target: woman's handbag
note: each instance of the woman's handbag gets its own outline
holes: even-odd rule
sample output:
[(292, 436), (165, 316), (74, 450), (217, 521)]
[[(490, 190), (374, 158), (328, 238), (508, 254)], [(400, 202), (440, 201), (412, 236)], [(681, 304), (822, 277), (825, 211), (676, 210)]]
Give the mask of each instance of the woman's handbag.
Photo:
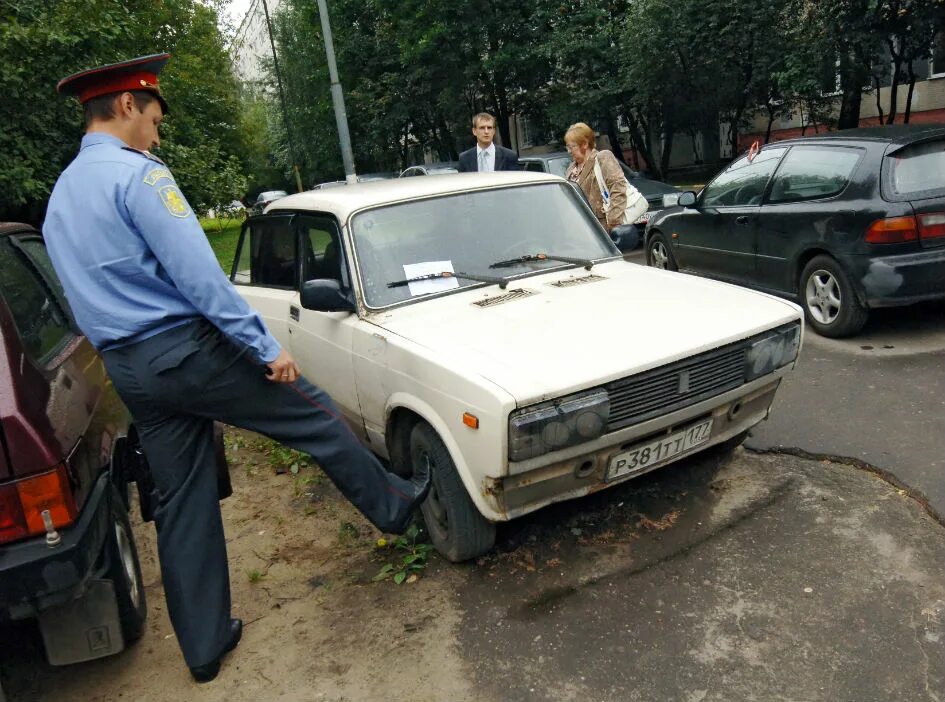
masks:
[[(621, 224), (632, 224), (638, 221), (648, 210), (648, 203), (639, 191), (624, 177), (627, 203)], [(611, 204), (609, 191), (606, 187), (598, 159), (594, 159), (594, 172), (602, 197), (604, 214), (608, 212)]]

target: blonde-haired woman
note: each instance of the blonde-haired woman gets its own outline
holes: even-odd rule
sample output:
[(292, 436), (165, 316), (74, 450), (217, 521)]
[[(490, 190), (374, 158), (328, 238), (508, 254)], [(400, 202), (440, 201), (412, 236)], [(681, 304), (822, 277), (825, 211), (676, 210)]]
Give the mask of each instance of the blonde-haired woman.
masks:
[[(606, 231), (610, 232), (613, 228), (622, 224), (627, 203), (627, 183), (623, 172), (616, 158), (609, 150), (601, 151), (596, 150), (595, 132), (586, 123), (580, 122), (570, 126), (564, 136), (565, 145), (573, 160), (566, 173), (566, 178), (578, 185), (588, 200), (594, 213)], [(600, 186), (594, 171), (595, 162), (599, 164), (605, 186), (610, 196), (610, 206), (607, 212), (604, 211), (604, 201)]]

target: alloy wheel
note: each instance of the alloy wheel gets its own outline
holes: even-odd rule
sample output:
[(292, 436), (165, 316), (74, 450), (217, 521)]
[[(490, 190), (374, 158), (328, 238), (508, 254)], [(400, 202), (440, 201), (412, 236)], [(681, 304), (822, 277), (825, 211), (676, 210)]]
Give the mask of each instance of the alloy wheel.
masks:
[(805, 294), (808, 309), (812, 317), (818, 322), (825, 325), (832, 324), (839, 317), (842, 301), (840, 287), (838, 281), (828, 270), (818, 269), (808, 277)]
[(661, 240), (658, 240), (653, 243), (650, 248), (651, 260), (652, 261), (651, 265), (656, 268), (666, 270), (668, 267), (669, 256), (664, 244)]

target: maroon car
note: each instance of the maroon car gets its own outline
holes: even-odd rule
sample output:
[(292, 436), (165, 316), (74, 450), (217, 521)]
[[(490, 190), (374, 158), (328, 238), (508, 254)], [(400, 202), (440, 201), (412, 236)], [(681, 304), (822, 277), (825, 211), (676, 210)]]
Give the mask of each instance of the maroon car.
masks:
[(0, 223), (0, 621), (37, 618), (50, 664), (66, 664), (113, 654), (142, 635), (146, 618), (145, 595), (135, 543), (128, 516), (127, 483), (140, 463), (128, 414), (107, 377), (100, 356), (76, 329), (40, 234), (26, 225)]

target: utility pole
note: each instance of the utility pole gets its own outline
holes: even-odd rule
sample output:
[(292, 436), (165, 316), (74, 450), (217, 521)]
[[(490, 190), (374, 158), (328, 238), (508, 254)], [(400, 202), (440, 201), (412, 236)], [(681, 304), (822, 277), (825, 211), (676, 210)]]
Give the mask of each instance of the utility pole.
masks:
[(302, 192), (303, 188), (297, 156), (292, 137), (292, 132), (289, 123), (286, 104), (278, 60), (272, 32), (270, 17), (266, 0), (262, 0), (270, 43), (274, 61), (274, 65), (282, 109), (284, 125), (286, 130), (288, 144), (290, 156), (293, 162), (293, 168), (295, 175), (298, 192)]
[(317, 0), (322, 28), (329, 72), (331, 92), (346, 178), (347, 184), (353, 184), (357, 182), (343, 95), (338, 75), (328, 13), (326, 4), (326, 0)]

